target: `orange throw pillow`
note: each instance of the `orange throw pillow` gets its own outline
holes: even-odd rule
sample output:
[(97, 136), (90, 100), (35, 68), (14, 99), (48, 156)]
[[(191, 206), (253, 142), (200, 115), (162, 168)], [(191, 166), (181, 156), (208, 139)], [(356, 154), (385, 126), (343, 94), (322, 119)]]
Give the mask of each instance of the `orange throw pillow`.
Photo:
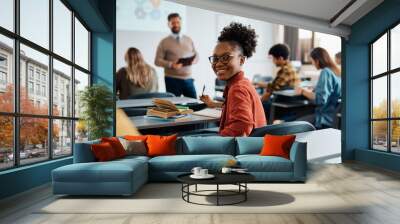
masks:
[(127, 135), (123, 137), (127, 140), (135, 141), (139, 140), (142, 141), (146, 141), (146, 140), (148, 136), (146, 135), (135, 136), (131, 135)]
[(103, 137), (101, 140), (102, 144), (104, 142), (108, 142), (112, 147), (114, 151), (117, 158), (125, 157), (126, 155), (126, 151), (121, 143), (117, 137)]
[(290, 159), (290, 149), (296, 137), (295, 135), (281, 135), (283, 136), (269, 135), (268, 134), (264, 136), (264, 144), (262, 149), (260, 153), (260, 155), (265, 156), (278, 156), (283, 157), (287, 159)]
[(100, 162), (113, 160), (117, 158), (117, 157), (113, 148), (111, 144), (107, 142), (103, 142), (98, 144), (93, 144), (91, 145), (91, 149), (96, 159), (96, 160)]
[(165, 136), (152, 135), (148, 135), (146, 141), (148, 149), (148, 156), (152, 157), (164, 155), (175, 155), (176, 153), (176, 143), (177, 135)]

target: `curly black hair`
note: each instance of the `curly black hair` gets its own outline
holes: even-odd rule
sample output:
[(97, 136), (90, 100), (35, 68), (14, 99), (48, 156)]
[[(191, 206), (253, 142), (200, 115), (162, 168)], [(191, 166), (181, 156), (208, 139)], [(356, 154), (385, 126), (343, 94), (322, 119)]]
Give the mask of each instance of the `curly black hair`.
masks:
[(284, 44), (277, 44), (273, 46), (269, 49), (269, 50), (268, 54), (271, 55), (276, 58), (282, 57), (285, 61), (286, 60), (289, 58), (290, 53), (290, 49), (288, 45)]
[(233, 22), (228, 26), (224, 27), (219, 36), (218, 39), (219, 42), (230, 42), (240, 47), (242, 52), (245, 57), (249, 58), (255, 53), (255, 49), (257, 45), (257, 37), (258, 37), (254, 30), (250, 26), (246, 26), (240, 23), (234, 22)]

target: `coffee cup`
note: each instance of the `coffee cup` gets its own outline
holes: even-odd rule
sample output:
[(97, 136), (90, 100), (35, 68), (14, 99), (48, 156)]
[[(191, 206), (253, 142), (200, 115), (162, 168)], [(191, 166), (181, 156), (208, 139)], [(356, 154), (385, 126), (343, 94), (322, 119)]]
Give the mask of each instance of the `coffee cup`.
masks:
[(196, 167), (192, 168), (191, 172), (195, 175), (199, 176), (200, 175), (201, 175), (200, 171), (202, 170), (202, 167)]
[(201, 169), (200, 172), (200, 176), (207, 176), (208, 174), (208, 169)]
[(231, 168), (227, 167), (222, 167), (222, 168), (221, 172), (224, 173), (229, 173), (233, 170)]

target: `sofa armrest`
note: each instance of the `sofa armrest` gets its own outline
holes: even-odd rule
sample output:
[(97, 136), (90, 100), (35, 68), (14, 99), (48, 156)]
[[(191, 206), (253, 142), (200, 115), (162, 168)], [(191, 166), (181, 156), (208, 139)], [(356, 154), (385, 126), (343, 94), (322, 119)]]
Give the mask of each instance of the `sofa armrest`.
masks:
[(95, 141), (84, 142), (80, 143), (75, 143), (74, 148), (73, 159), (73, 163), (78, 163), (95, 162), (96, 160), (91, 150), (91, 146), (92, 144), (96, 144), (100, 142), (99, 140), (95, 140)]
[(307, 143), (303, 142), (294, 142), (291, 148), (290, 155), (290, 159), (293, 163), (294, 169), (293, 173), (293, 177), (295, 181), (304, 181), (306, 180), (307, 168)]

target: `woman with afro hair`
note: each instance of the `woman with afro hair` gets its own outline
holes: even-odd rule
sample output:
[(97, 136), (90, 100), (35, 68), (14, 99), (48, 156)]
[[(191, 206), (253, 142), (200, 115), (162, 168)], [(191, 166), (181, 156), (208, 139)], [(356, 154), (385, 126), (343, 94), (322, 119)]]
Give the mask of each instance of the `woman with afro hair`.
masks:
[(249, 26), (245, 26), (239, 23), (232, 23), (223, 29), (219, 37), (212, 56), (208, 57), (216, 75), (219, 80), (223, 80), (227, 82), (223, 95), (225, 100), (223, 104), (211, 100), (209, 96), (204, 95), (199, 98), (206, 103), (209, 108), (222, 107), (222, 112), (219, 131), (220, 136), (248, 136), (254, 128), (265, 126), (266, 122), (264, 111), (260, 98), (252, 84), (245, 76), (242, 67), (246, 60), (252, 56), (255, 51), (257, 43), (257, 36), (254, 30)]

